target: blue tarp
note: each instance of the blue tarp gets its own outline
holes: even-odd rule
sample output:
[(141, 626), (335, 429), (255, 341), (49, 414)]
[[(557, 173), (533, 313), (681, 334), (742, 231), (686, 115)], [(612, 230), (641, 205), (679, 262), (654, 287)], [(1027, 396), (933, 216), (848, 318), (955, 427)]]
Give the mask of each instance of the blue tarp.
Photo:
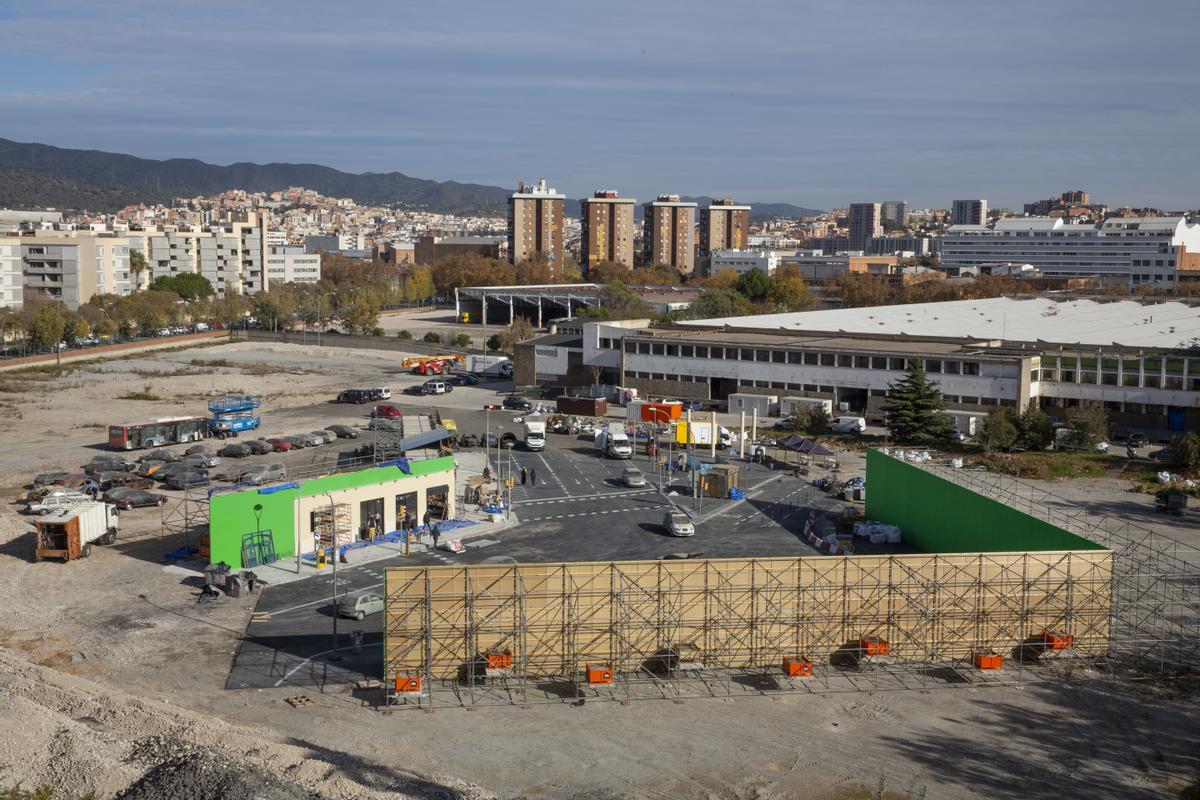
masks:
[(293, 482), (258, 488), (257, 493), (267, 495), (275, 493), (279, 491), (290, 489), (296, 489), (300, 488), (300, 484)]

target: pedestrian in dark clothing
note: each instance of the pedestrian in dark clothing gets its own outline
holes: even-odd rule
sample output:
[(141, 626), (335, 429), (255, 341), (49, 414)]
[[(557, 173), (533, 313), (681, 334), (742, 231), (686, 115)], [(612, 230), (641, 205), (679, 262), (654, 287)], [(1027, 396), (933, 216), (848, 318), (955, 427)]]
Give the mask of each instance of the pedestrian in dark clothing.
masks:
[(431, 530), (431, 535), (434, 549), (437, 548), (440, 537), (440, 532), (437, 524), (434, 524)]
[(527, 483), (528, 473), (526, 467), (522, 466), (520, 472), (520, 481), (521, 485), (525, 485)]
[(423, 516), (423, 524), (427, 527), (429, 526), (431, 518), (431, 513), (427, 510)]
[(531, 487), (536, 485), (536, 468), (530, 468), (529, 473), (529, 479)]

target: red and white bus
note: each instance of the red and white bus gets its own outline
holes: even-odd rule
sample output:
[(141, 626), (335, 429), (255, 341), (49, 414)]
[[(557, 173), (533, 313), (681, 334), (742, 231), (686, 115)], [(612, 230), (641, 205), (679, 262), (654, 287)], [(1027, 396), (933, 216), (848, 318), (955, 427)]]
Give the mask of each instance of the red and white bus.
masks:
[(208, 419), (204, 417), (179, 417), (175, 418), (164, 418), (151, 422), (108, 426), (108, 443), (110, 447), (120, 450), (131, 450), (198, 441), (206, 437), (208, 433)]

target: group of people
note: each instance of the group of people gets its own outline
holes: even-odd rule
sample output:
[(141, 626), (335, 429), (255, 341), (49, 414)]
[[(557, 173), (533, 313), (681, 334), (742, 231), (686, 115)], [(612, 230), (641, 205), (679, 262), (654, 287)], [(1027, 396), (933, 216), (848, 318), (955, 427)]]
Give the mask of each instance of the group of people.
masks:
[(521, 485), (525, 485), (536, 486), (536, 469), (522, 466), (520, 470), (520, 481)]

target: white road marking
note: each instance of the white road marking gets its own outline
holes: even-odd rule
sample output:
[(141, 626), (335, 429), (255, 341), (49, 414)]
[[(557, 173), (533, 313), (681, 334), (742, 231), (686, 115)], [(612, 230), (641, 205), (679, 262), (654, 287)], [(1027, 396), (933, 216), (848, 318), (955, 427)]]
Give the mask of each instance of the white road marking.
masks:
[[(304, 667), (311, 660), (335, 651), (332, 649), (320, 652), (306, 658), (298, 664), (286, 672), (273, 686), (278, 687), (284, 683), (296, 672)], [(384, 642), (377, 642), (363, 645), (365, 647), (370, 647), (381, 646)]]

